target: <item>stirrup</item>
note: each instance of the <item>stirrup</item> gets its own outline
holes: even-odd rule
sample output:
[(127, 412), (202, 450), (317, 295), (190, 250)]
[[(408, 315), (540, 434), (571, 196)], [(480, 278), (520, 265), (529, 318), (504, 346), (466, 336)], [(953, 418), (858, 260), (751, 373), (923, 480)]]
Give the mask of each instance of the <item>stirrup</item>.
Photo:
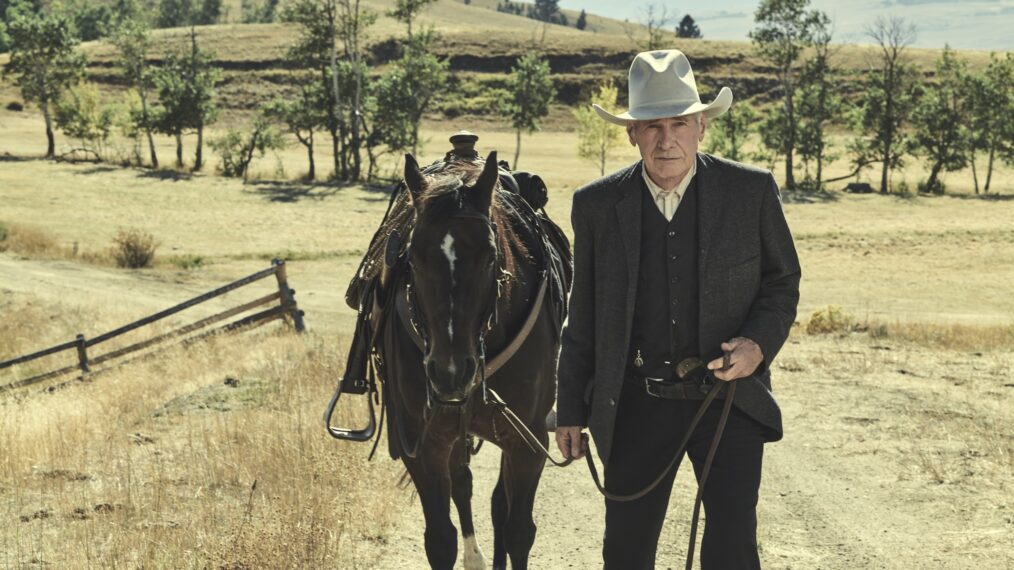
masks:
[(336, 439), (349, 441), (364, 442), (372, 438), (376, 432), (377, 424), (374, 403), (368, 392), (367, 398), (369, 413), (369, 423), (364, 427), (359, 429), (351, 428), (343, 428), (332, 426), (331, 421), (337, 404), (342, 393), (342, 387), (340, 383), (331, 399), (324, 416), (324, 421), (329, 435)]

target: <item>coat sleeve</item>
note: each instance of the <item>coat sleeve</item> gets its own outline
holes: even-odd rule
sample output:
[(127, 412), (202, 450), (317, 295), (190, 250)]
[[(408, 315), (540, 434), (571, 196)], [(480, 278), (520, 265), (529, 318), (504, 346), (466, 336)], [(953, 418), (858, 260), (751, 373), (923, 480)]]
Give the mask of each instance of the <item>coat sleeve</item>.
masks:
[(595, 294), (594, 271), (594, 237), (586, 213), (581, 210), (581, 192), (575, 194), (571, 214), (571, 222), (574, 234), (574, 276), (569, 299), (568, 316), (563, 330), (558, 371), (557, 422), (558, 426), (586, 426), (588, 417), (588, 406), (585, 400), (585, 393), (594, 374), (595, 316), (594, 298)]
[(761, 204), (760, 223), (761, 255), (761, 283), (747, 318), (737, 335), (752, 339), (760, 346), (764, 359), (756, 373), (761, 373), (771, 364), (786, 340), (796, 316), (801, 270), (791, 234), (784, 215), (776, 182), (769, 173), (769, 187), (765, 189)]

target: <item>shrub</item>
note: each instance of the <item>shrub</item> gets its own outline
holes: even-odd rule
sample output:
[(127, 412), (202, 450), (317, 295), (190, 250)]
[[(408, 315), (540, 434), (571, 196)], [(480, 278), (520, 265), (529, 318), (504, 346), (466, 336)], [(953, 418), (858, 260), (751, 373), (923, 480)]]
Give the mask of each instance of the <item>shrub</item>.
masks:
[(0, 242), (6, 241), (8, 237), (10, 232), (8, 228), (4, 223), (0, 222)]
[(942, 195), (946, 190), (946, 185), (939, 179), (936, 179), (932, 185), (926, 180), (921, 180), (917, 185), (918, 193)]
[(120, 230), (113, 240), (113, 250), (112, 254), (118, 266), (126, 268), (136, 269), (150, 266), (158, 244), (152, 235), (138, 229)]
[(856, 328), (856, 322), (853, 316), (844, 311), (840, 306), (834, 305), (830, 305), (812, 313), (806, 327), (807, 334), (818, 334), (841, 333), (852, 331)]
[(196, 269), (202, 267), (205, 261), (202, 256), (190, 254), (181, 255), (175, 256), (170, 259), (170, 263), (180, 269), (187, 270)]
[(220, 170), (225, 176), (247, 178), (249, 167), (255, 156), (263, 157), (267, 151), (276, 151), (284, 148), (285, 142), (280, 132), (265, 119), (259, 118), (255, 122), (251, 131), (247, 134), (234, 130), (229, 130), (224, 136), (210, 142), (211, 147), (217, 152), (221, 159)]

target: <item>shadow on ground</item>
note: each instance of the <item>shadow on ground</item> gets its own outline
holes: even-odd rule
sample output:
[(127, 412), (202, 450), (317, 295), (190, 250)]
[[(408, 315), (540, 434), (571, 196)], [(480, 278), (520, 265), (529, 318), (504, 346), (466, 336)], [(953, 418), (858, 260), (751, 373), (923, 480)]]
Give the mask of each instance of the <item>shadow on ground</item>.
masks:
[(293, 203), (305, 200), (321, 201), (333, 197), (343, 190), (357, 188), (371, 195), (360, 198), (371, 202), (387, 200), (391, 189), (391, 184), (361, 183), (346, 183), (338, 184), (285, 181), (251, 181), (246, 184), (247, 192), (260, 196), (272, 202), (287, 203)]
[(181, 181), (190, 181), (193, 177), (193, 173), (173, 170), (164, 170), (160, 169), (156, 170), (146, 169), (138, 170), (138, 177), (160, 180)]

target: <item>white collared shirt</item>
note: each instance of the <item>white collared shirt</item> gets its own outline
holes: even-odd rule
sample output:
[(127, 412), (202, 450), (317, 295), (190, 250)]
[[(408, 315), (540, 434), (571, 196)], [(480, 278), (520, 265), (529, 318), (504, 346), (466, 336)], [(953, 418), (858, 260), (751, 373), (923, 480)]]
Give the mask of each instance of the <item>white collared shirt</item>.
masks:
[(642, 162), (642, 176), (646, 184), (654, 199), (656, 205), (667, 220), (671, 221), (675, 214), (685, 192), (696, 173), (696, 160), (694, 160), (690, 169), (680, 182), (674, 189), (666, 191), (659, 186), (651, 179)]

